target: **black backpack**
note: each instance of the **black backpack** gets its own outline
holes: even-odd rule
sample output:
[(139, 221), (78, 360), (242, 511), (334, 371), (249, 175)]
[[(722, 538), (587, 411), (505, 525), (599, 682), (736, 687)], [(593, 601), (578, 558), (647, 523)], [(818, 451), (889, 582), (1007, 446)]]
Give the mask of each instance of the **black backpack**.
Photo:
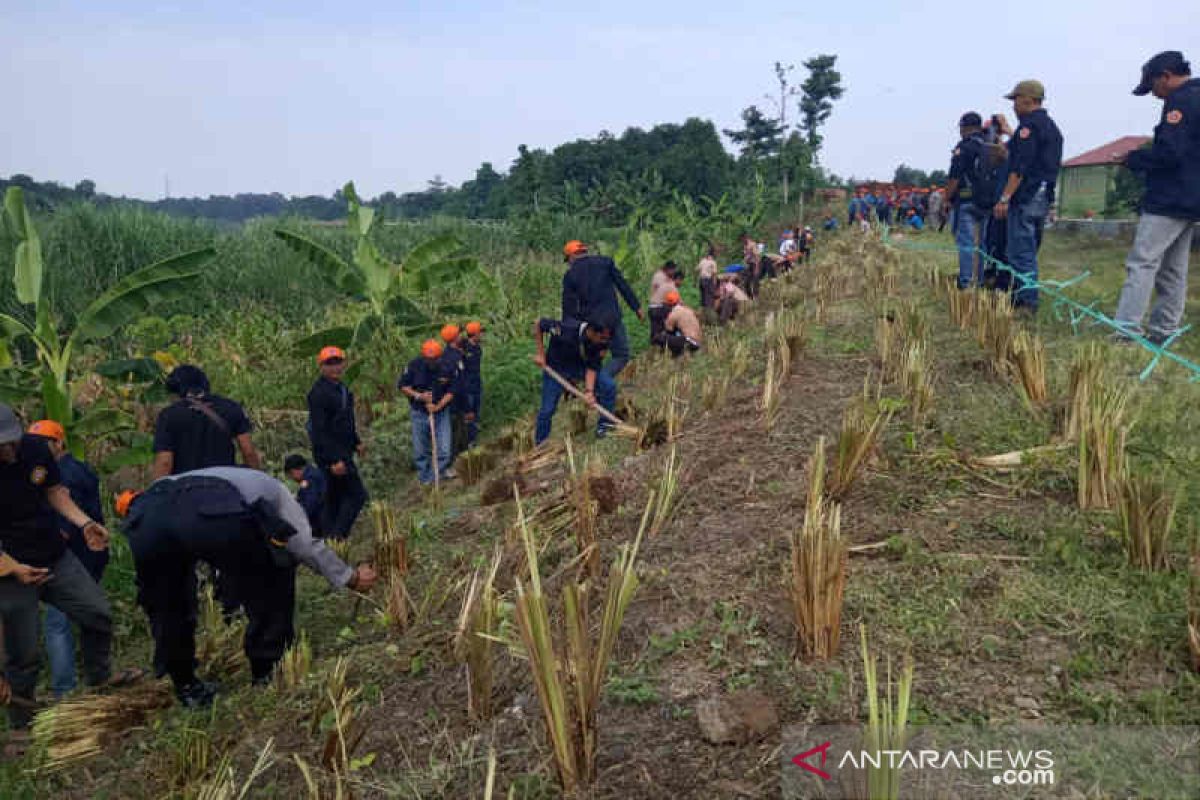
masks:
[(977, 145), (974, 156), (966, 161), (963, 172), (963, 182), (969, 189), (971, 202), (978, 209), (990, 211), (997, 201), (1004, 176), (1006, 159), (997, 157), (995, 148), (1003, 146), (990, 143), (979, 132), (968, 137)]

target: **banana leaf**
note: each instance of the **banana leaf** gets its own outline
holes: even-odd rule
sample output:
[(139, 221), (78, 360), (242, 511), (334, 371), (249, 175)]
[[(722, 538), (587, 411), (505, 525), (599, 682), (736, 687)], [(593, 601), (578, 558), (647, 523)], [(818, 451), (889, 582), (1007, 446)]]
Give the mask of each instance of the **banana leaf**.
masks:
[(109, 436), (134, 427), (135, 422), (132, 416), (118, 409), (108, 408), (101, 408), (93, 410), (76, 420), (71, 427), (70, 433), (73, 437), (94, 438)]
[(332, 251), (320, 244), (305, 236), (282, 229), (275, 229), (274, 235), (295, 252), (310, 261), (339, 290), (348, 294), (360, 296), (366, 294), (366, 281), (361, 272)]
[(334, 346), (344, 348), (349, 347), (354, 338), (354, 329), (347, 327), (335, 327), (320, 331), (305, 337), (294, 343), (292, 347), (292, 354), (299, 357), (315, 357), (324, 346)]
[(150, 463), (153, 459), (154, 454), (151, 445), (136, 445), (113, 452), (101, 463), (101, 471), (111, 473), (124, 467), (145, 465)]
[(351, 341), (351, 345), (358, 347), (362, 346), (369, 342), (379, 330), (381, 319), (372, 313), (363, 317), (355, 328)]
[(71, 421), (71, 406), (69, 398), (65, 391), (57, 384), (54, 374), (48, 370), (43, 370), (41, 376), (42, 396), (45, 406), (45, 417), (59, 422), (65, 425), (69, 425)]
[(153, 381), (162, 376), (163, 370), (160, 364), (154, 358), (145, 357), (141, 358), (110, 360), (99, 364), (93, 369), (96, 373), (105, 378), (141, 382)]
[(382, 303), (392, 285), (397, 272), (396, 267), (385, 259), (372, 242), (365, 237), (360, 237), (355, 247), (354, 256), (355, 263), (365, 279), (366, 291), (373, 301)]
[(425, 241), (412, 250), (404, 260), (403, 269), (407, 271), (422, 272), (434, 265), (450, 258), (462, 250), (463, 246), (459, 240), (450, 234), (445, 234)]
[(420, 275), (425, 276), (431, 281), (444, 284), (452, 282), (469, 274), (474, 275), (481, 273), (478, 261), (474, 257), (466, 256), (443, 260), (431, 265), (420, 272)]
[(4, 209), (18, 242), (15, 252), (14, 288), (19, 302), (28, 305), (38, 303), (40, 299), (43, 274), (43, 263), (39, 236), (26, 206), (21, 187), (8, 187), (4, 201)]
[(202, 267), (217, 255), (214, 247), (205, 247), (193, 251), (170, 257), (135, 271), (110, 288), (88, 306), (81, 315), (71, 336), (71, 342), (82, 342), (107, 337), (119, 328), (161, 305), (185, 297), (200, 280)]
[(395, 294), (388, 300), (386, 311), (388, 318), (401, 327), (408, 328), (430, 324), (431, 320), (429, 316), (409, 298), (403, 295)]
[(37, 375), (16, 369), (6, 369), (0, 376), (0, 401), (11, 405), (22, 402), (37, 395)]

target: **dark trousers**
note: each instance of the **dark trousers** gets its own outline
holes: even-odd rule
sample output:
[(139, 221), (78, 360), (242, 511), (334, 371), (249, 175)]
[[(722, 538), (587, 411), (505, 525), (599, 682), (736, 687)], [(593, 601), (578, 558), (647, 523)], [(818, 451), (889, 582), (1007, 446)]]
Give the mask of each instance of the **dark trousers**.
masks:
[(677, 358), (685, 353), (692, 353), (700, 350), (700, 344), (678, 332), (674, 332), (665, 334), (664, 343), (666, 347), (673, 356)]
[(622, 317), (618, 314), (617, 321), (609, 345), (610, 356), (602, 366), (602, 372), (611, 378), (615, 378), (626, 366), (630, 358), (630, 351), (627, 332)]
[[(474, 446), (478, 437), (481, 411), (482, 395), (482, 384), (468, 386), (462, 394), (465, 434), (465, 445), (464, 450)], [(467, 414), (473, 415), (472, 419), (464, 419)]]
[(225, 575), (249, 619), (243, 646), (255, 678), (268, 676), (294, 637), (293, 627), (295, 566), (274, 560), (265, 535), (255, 518), (238, 507), (242, 499), (233, 488), (218, 481), (185, 485), (147, 494), (139, 503), (136, 519), (131, 521), (128, 533), (140, 590), (139, 599), (152, 623), (157, 655), (177, 689), (195, 682), (196, 585), (194, 578), (197, 562), (207, 562)]
[[(50, 568), (52, 577), (42, 586), (28, 586), (11, 577), (0, 578), (0, 616), (2, 620), (6, 658), (6, 677), (15, 696), (33, 701), (40, 665), (39, 631), (40, 627), (39, 601), (45, 602), (61, 611), (73, 623), (79, 626), (86, 683), (93, 686), (102, 684), (110, 678), (112, 629), (111, 610), (103, 590), (69, 549)], [(31, 710), (12, 704), (8, 707), (10, 723), (14, 728), (28, 727), (32, 716)]]
[(650, 345), (663, 346), (663, 339), (665, 335), (665, 321), (670, 312), (670, 308), (663, 304), (649, 305), (648, 314), (650, 333)]
[(699, 289), (702, 308), (710, 308), (714, 305), (716, 282), (715, 278), (701, 278), (699, 281)]
[(368, 494), (363, 484), (353, 461), (345, 460), (347, 471), (345, 475), (339, 476), (332, 473), (328, 467), (322, 468), (328, 485), (322, 515), (321, 534), (326, 537), (341, 539), (347, 538), (361, 510), (368, 500)]

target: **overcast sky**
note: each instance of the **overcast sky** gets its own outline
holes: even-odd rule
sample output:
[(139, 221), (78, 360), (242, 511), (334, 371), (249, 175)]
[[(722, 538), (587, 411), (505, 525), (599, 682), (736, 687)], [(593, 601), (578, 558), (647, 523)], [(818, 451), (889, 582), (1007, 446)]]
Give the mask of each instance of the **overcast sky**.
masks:
[(470, 178), (483, 160), (507, 170), (520, 143), (547, 148), (571, 139), (699, 116), (735, 128), (740, 110), (775, 90), (773, 61), (797, 64), (816, 53), (836, 53), (847, 91), (825, 129), (824, 165), (841, 176), (889, 178), (899, 162), (926, 169), (946, 168), (960, 112), (1012, 111), (1002, 96), (1018, 80), (1035, 76), (1047, 84), (1047, 107), (1064, 132), (1068, 157), (1124, 134), (1150, 134), (1159, 112), (1158, 100), (1130, 96), (1142, 63), (1160, 49), (1183, 49), (1188, 58), (1200, 59), (1200, 3), (1194, 0), (941, 2), (910, 0), (805, 3), (691, 2), (516, 3), (270, 0), (179, 2), (0, 0), (0, 48), (9, 63), (0, 86), (0, 176), (21, 173), (70, 184), (89, 177), (105, 192), (157, 199), (169, 175), (172, 196), (268, 192), (327, 195), (351, 177), (365, 195), (418, 190), (437, 173), (454, 184)]

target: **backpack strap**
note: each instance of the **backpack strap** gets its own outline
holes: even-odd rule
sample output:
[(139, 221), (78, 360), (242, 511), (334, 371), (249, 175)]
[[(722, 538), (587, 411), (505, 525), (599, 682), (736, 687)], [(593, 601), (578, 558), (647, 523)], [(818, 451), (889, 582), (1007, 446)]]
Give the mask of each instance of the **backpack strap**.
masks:
[(215, 410), (210, 404), (194, 397), (188, 397), (184, 399), (188, 407), (203, 414), (223, 433), (227, 436), (232, 435), (228, 424)]

